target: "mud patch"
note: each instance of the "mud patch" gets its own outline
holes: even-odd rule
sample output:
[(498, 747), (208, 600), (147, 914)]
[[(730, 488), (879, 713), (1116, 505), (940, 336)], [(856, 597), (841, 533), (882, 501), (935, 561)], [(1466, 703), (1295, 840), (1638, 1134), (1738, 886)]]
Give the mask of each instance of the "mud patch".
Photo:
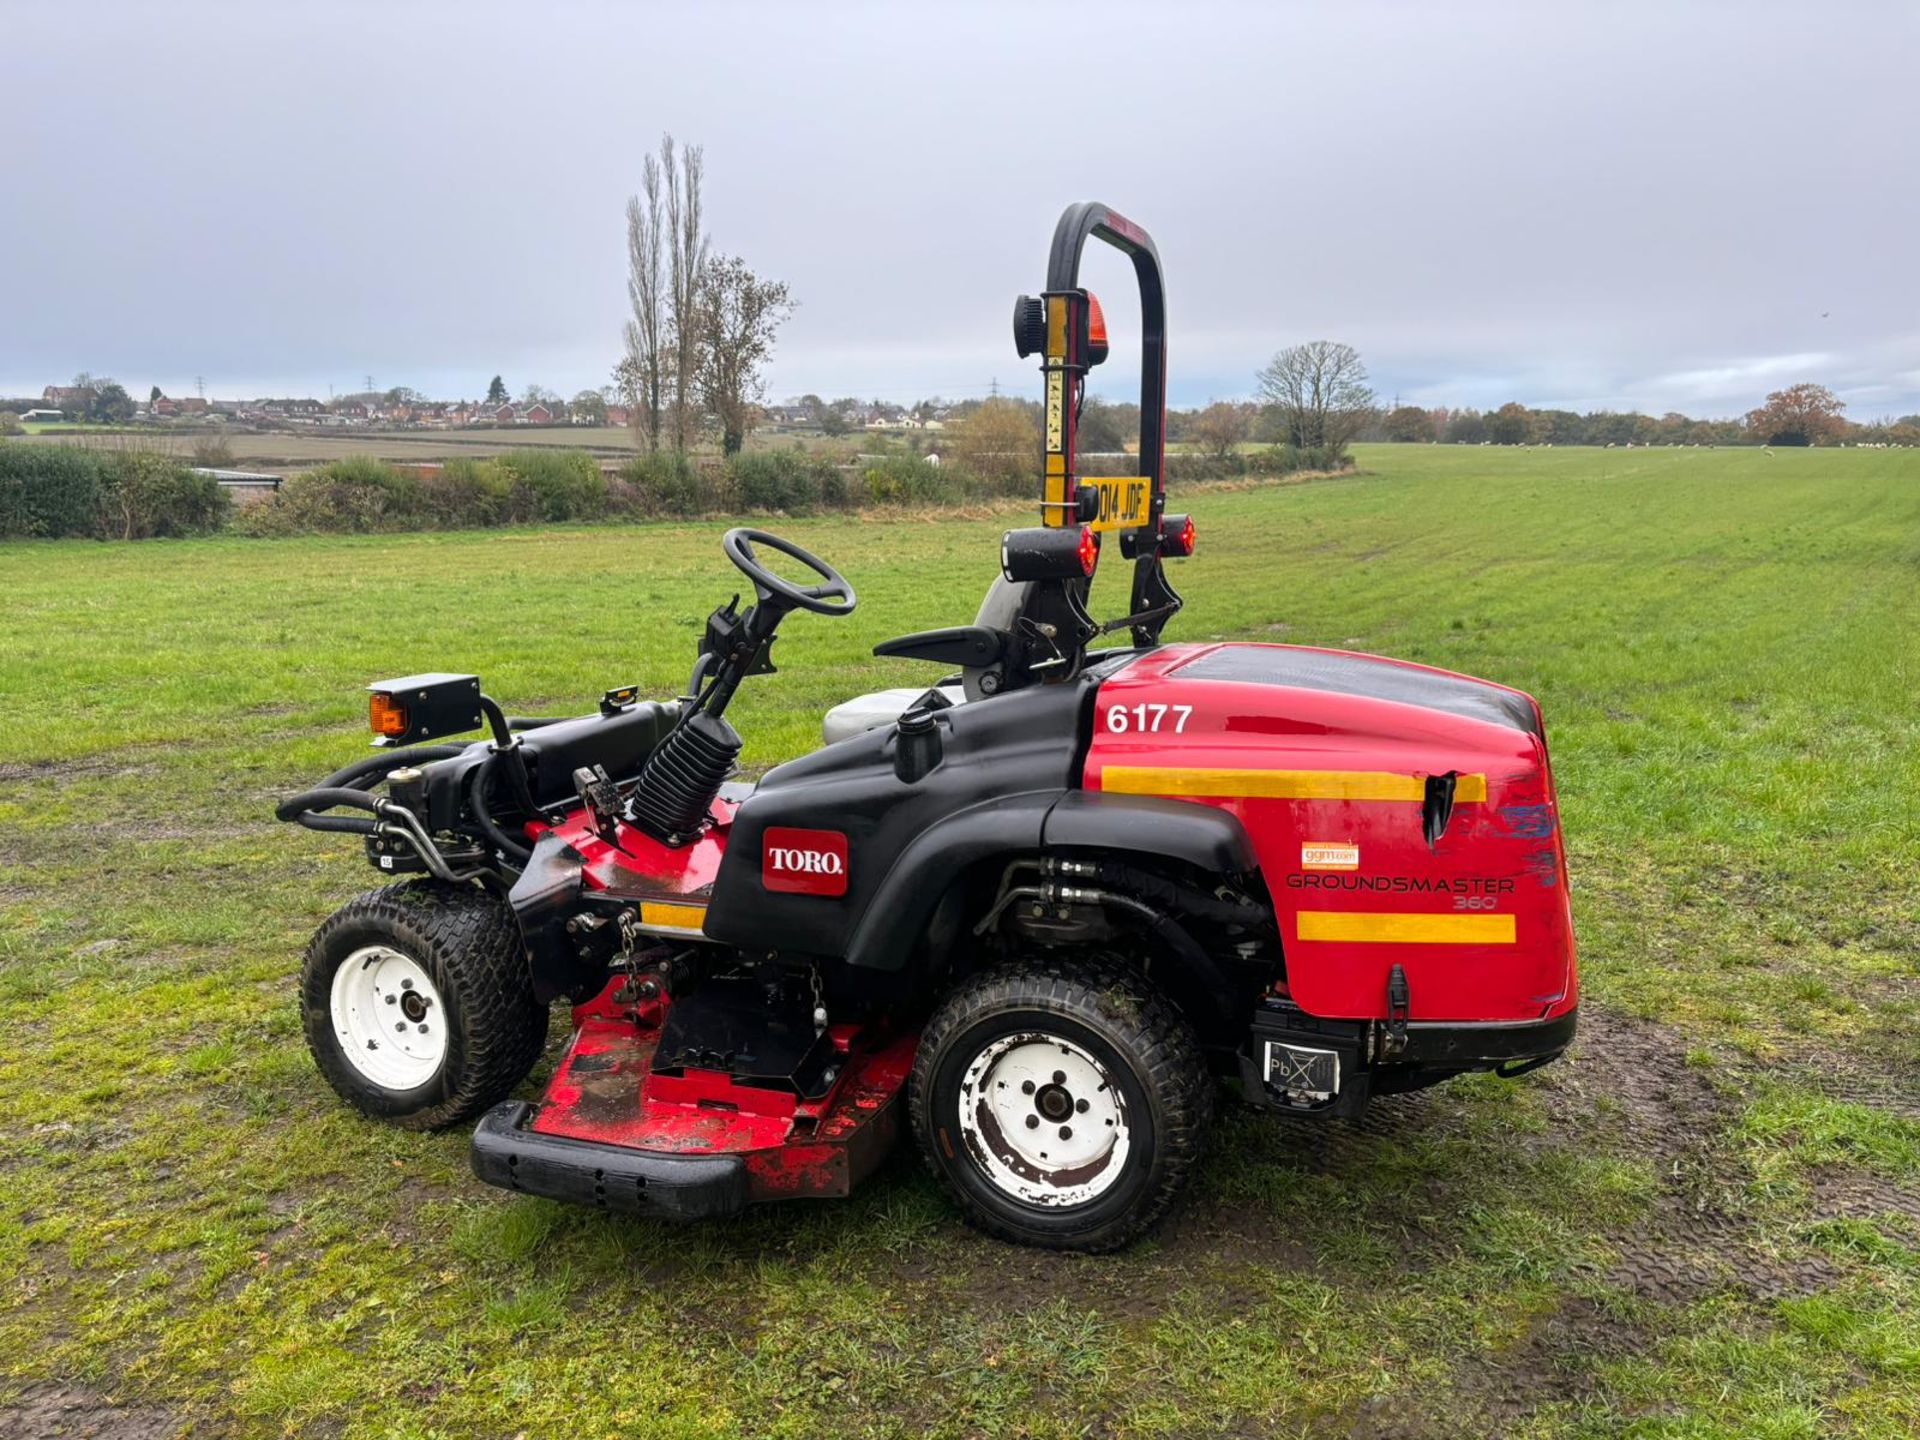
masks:
[(1811, 1208), (1815, 1220), (1842, 1219), (1875, 1220), (1890, 1217), (1905, 1219), (1916, 1234), (1920, 1234), (1920, 1191), (1909, 1184), (1852, 1170), (1824, 1172), (1814, 1180)]
[(1525, 1334), (1499, 1352), (1462, 1363), (1442, 1405), (1409, 1414), (1403, 1397), (1380, 1397), (1361, 1403), (1345, 1433), (1353, 1440), (1450, 1440), (1469, 1435), (1501, 1436), (1513, 1432), (1543, 1404), (1576, 1402), (1599, 1391), (1598, 1370), (1603, 1363), (1645, 1351), (1652, 1339), (1647, 1332), (1586, 1299), (1568, 1296), (1554, 1309), (1536, 1317)]
[(1834, 1283), (1841, 1273), (1832, 1262), (1817, 1254), (1783, 1256), (1762, 1245), (1747, 1210), (1747, 1168), (1726, 1136), (1739, 1115), (1739, 1099), (1716, 1088), (1706, 1073), (1685, 1066), (1686, 1043), (1676, 1031), (1589, 1004), (1583, 1007), (1580, 1035), (1568, 1060), (1544, 1074), (1542, 1087), (1555, 1132), (1595, 1140), (1650, 1164), (1658, 1183), (1651, 1214), (1625, 1234), (1615, 1237), (1618, 1259), (1602, 1278), (1644, 1297), (1670, 1304), (1688, 1304), (1712, 1292), (1732, 1288), (1764, 1301), (1809, 1292)]
[(12, 1402), (0, 1405), (0, 1440), (168, 1440), (187, 1433), (187, 1425), (168, 1410), (153, 1406), (121, 1407), (90, 1390), (56, 1385), (32, 1388)]

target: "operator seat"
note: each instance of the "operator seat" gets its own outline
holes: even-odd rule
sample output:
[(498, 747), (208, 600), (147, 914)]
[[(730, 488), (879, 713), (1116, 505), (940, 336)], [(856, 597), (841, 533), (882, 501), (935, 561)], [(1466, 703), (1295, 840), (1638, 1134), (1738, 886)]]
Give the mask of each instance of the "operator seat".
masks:
[(929, 689), (898, 687), (862, 695), (830, 709), (823, 719), (823, 741), (828, 744), (894, 723), (906, 710), (922, 705), (935, 710), (987, 698), (991, 691), (979, 685), (979, 676), (999, 659), (1030, 585), (996, 576), (985, 596), (972, 626), (910, 635), (875, 646), (875, 655), (928, 659), (963, 666), (960, 675), (952, 676)]

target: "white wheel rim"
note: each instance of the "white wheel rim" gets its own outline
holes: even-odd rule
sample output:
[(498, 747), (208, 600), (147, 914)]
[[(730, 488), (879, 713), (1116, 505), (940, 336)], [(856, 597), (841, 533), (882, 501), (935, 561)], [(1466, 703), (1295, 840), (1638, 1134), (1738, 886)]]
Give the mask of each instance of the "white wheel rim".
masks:
[(439, 1073), (446, 1057), (448, 1022), (440, 994), (424, 968), (411, 957), (386, 945), (369, 945), (355, 951), (336, 969), (331, 986), (331, 1016), (335, 1034), (350, 1064), (371, 1083), (393, 1091), (411, 1091), (429, 1082)]
[(1088, 1204), (1108, 1191), (1123, 1174), (1131, 1142), (1126, 1106), (1112, 1073), (1081, 1046), (1050, 1033), (1028, 1031), (997, 1037), (968, 1064), (960, 1083), (958, 1127), (968, 1153), (998, 1191), (1028, 1204), (1058, 1209)]

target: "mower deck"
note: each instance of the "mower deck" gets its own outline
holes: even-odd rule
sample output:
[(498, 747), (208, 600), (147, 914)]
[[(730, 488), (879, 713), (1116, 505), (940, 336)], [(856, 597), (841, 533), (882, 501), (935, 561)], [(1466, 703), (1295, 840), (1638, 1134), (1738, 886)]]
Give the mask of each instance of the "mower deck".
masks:
[(685, 1219), (730, 1214), (757, 1200), (843, 1197), (878, 1164), (898, 1131), (895, 1104), (913, 1060), (917, 1036), (904, 1033), (870, 1046), (857, 1026), (832, 1026), (821, 1039), (824, 1064), (814, 1067), (811, 1097), (770, 1077), (744, 1080), (733, 1070), (686, 1066), (655, 1068), (671, 1003), (662, 998), (635, 1005), (619, 999), (624, 979), (575, 1011), (576, 1035), (540, 1103), (506, 1101), (485, 1115), (474, 1136), (471, 1161), (478, 1178), (503, 1188), (607, 1208)]

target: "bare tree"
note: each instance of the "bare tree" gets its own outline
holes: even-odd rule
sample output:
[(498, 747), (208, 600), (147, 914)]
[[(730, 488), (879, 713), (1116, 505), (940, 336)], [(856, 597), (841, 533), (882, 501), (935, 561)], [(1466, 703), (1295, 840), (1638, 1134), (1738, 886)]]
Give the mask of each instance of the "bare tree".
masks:
[(1260, 396), (1279, 411), (1289, 442), (1302, 449), (1323, 450), (1327, 459), (1338, 457), (1371, 417), (1375, 397), (1359, 354), (1350, 346), (1332, 341), (1314, 341), (1281, 350), (1256, 376)]
[(661, 170), (658, 158), (650, 154), (643, 160), (641, 193), (628, 198), (627, 217), (629, 271), (628, 290), (632, 314), (624, 326), (625, 356), (615, 375), (631, 407), (631, 422), (637, 436), (649, 452), (659, 449), (662, 419), (662, 291)]
[(707, 259), (708, 241), (703, 229), (701, 194), (704, 152), (700, 146), (686, 146), (677, 153), (671, 134), (662, 139), (660, 162), (665, 185), (665, 234), (668, 262), (667, 322), (672, 354), (671, 424), (674, 448), (686, 450), (699, 429), (696, 390), (702, 341), (699, 319), (701, 280)]
[(758, 278), (740, 257), (721, 255), (708, 259), (702, 268), (699, 292), (699, 323), (703, 338), (698, 375), (700, 399), (721, 428), (723, 453), (731, 455), (738, 453), (751, 426), (754, 406), (764, 389), (762, 370), (771, 354), (778, 328), (792, 308), (786, 283)]
[(1190, 419), (1187, 429), (1188, 437), (1207, 454), (1216, 457), (1224, 457), (1232, 453), (1238, 445), (1246, 440), (1251, 432), (1251, 418), (1242, 406), (1228, 401), (1219, 401), (1211, 404)]

